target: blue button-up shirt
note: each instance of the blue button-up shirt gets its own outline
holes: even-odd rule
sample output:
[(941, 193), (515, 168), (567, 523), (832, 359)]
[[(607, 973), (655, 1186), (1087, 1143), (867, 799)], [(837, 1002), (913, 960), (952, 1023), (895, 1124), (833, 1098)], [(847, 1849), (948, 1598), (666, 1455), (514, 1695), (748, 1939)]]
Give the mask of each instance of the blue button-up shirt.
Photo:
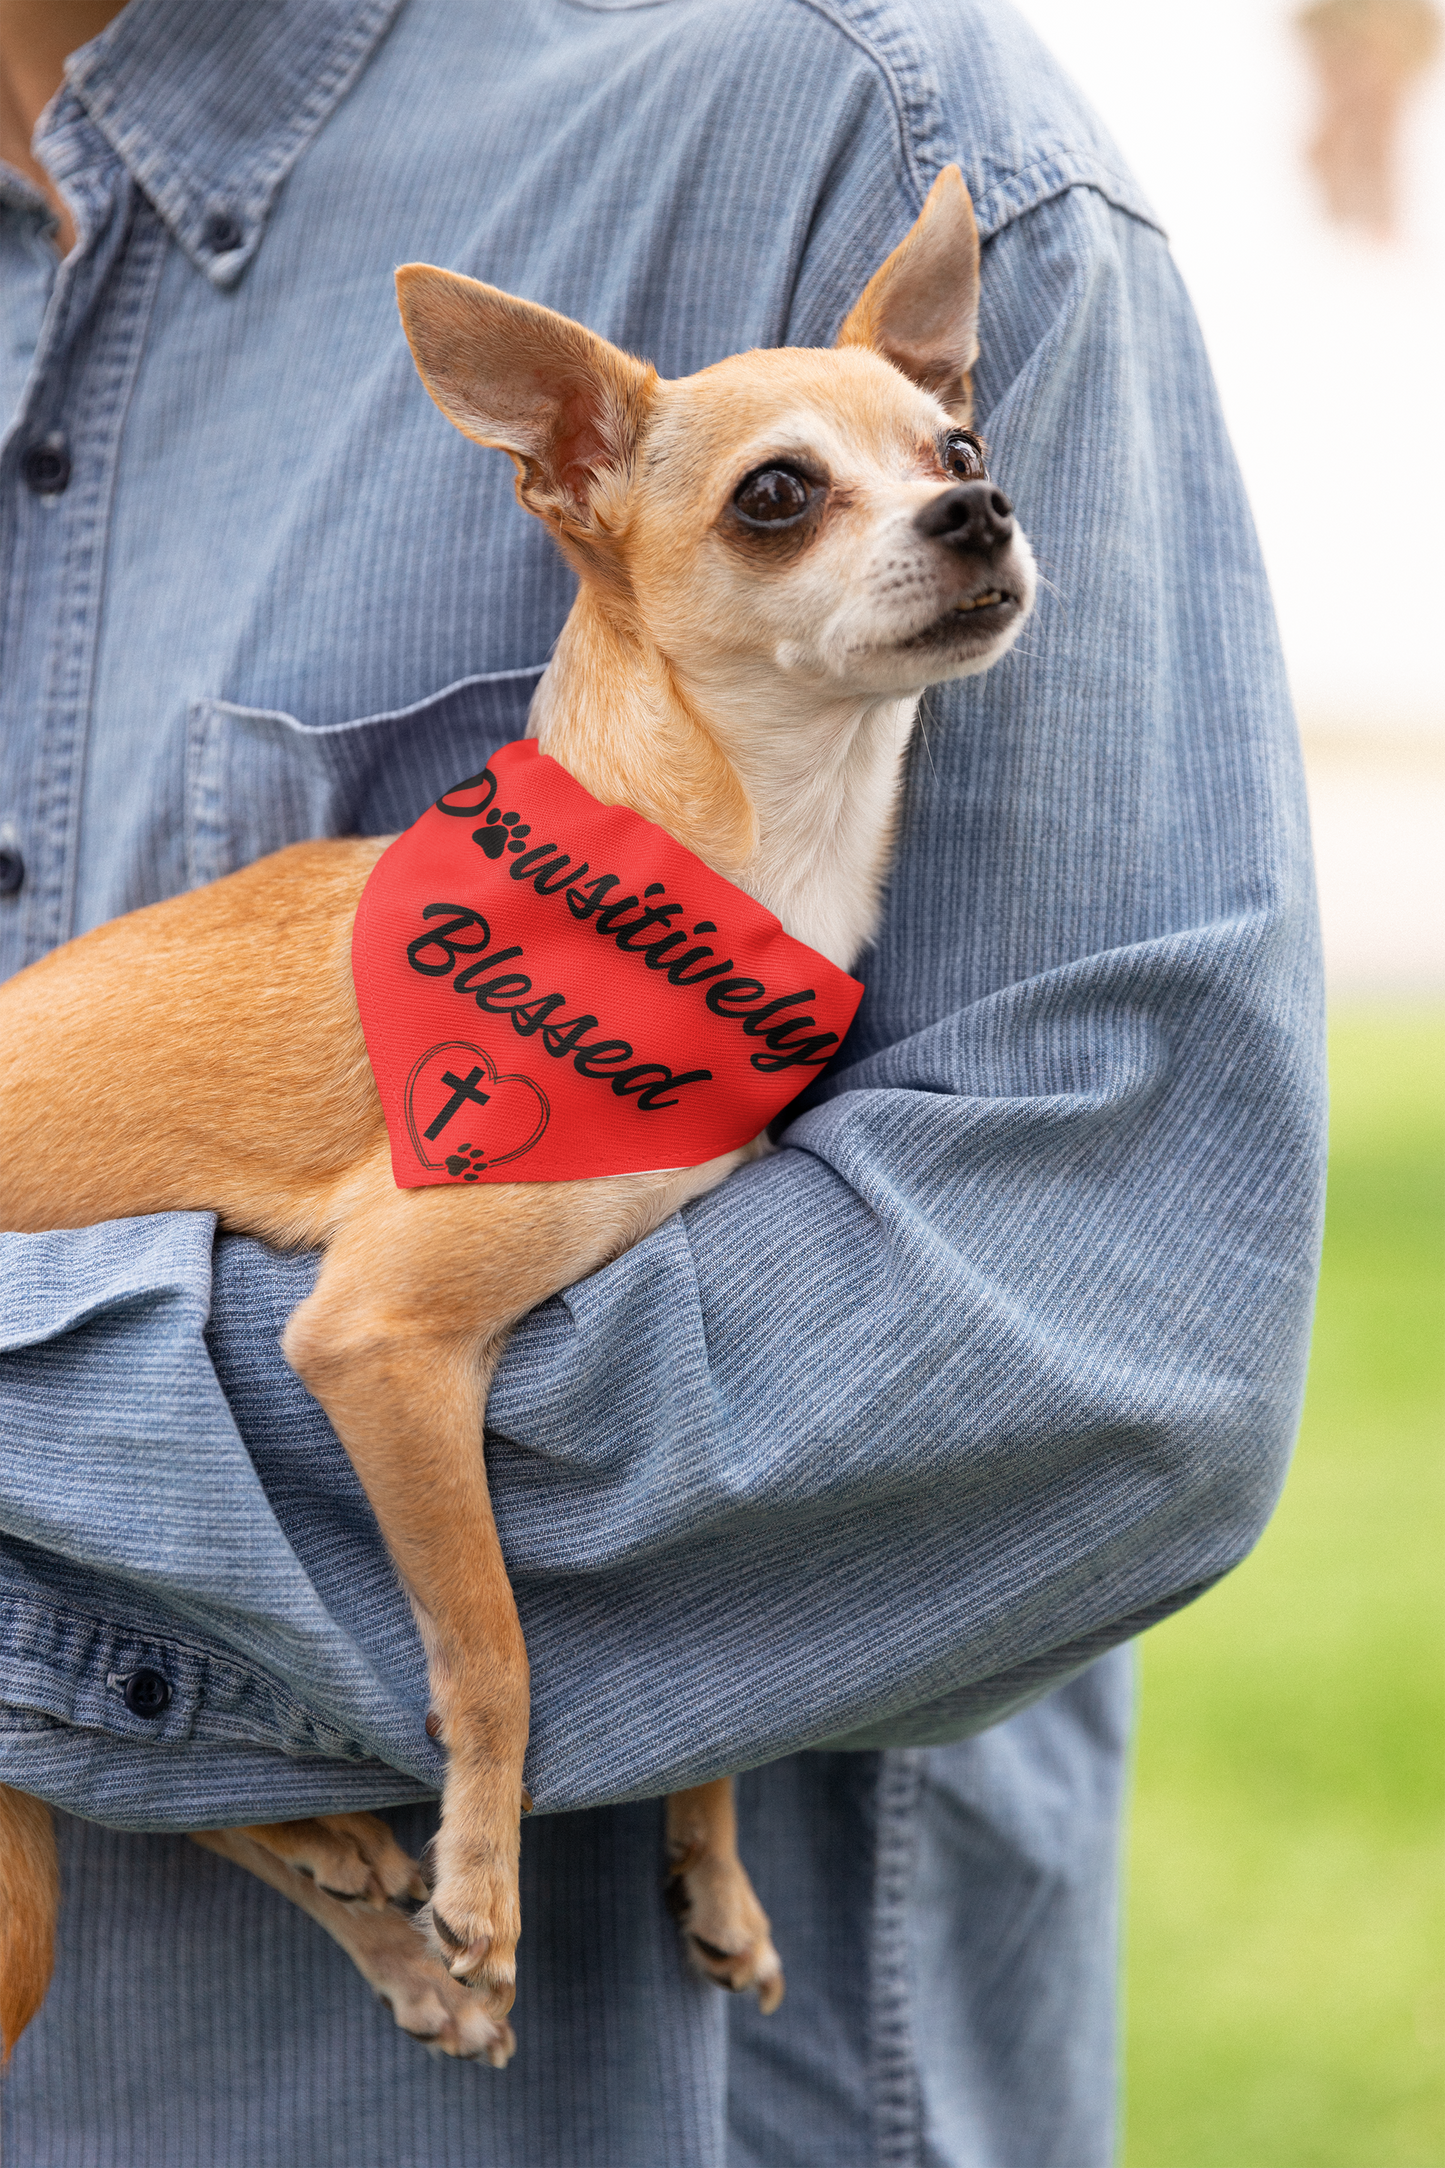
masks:
[[(1318, 959), (1301, 778), (1264, 578), (1194, 324), (1147, 204), (1069, 87), (1009, 12), (984, 0), (282, 1), (139, 0), (73, 61), (36, 146), (75, 211), (78, 247), (59, 265), (41, 198), (0, 168), (1, 842), (25, 878), (0, 900), (0, 959), (12, 971), (81, 930), (307, 835), (391, 830), (514, 735), (572, 596), (571, 575), (513, 498), (509, 462), (465, 443), (422, 392), (395, 317), (392, 267), (427, 258), (560, 308), (677, 376), (749, 345), (824, 344), (947, 160), (961, 163), (985, 238), (977, 412), (1048, 582), (1020, 648), (986, 678), (932, 693), (908, 772), (898, 858), (856, 1028), (773, 1158), (744, 1172), (518, 1328), (491, 1395), (488, 1469), (534, 1669), (529, 1785), (541, 1809), (637, 1797), (828, 1741), (869, 1748), (960, 1738), (1026, 1703), (1217, 1578), (1249, 1548), (1277, 1494), (1299, 1404), (1319, 1228), (1322, 1108)], [(419, 1642), (351, 1470), (275, 1343), (314, 1270), (182, 1215), (5, 1242), (0, 1302), (0, 1777), (105, 1821), (167, 1829), (425, 1797), (439, 1785)], [(146, 1665), (172, 1685), (159, 1717), (131, 1713), (122, 1682)]]
[[(301, 836), (392, 829), (521, 726), (570, 596), (570, 574), (511, 495), (511, 465), (447, 428), (418, 383), (391, 299), (394, 263), (427, 257), (547, 302), (679, 375), (742, 346), (825, 343), (946, 158), (960, 158), (986, 237), (978, 413), (1051, 585), (1021, 649), (988, 677), (932, 694), (910, 769), (898, 864), (857, 1030), (779, 1157), (744, 1173), (519, 1329), (492, 1395), (492, 1482), (536, 1671), (531, 1790), (546, 1805), (638, 1793), (853, 1731), (919, 1737), (976, 1727), (1223, 1572), (1260, 1529), (1296, 1419), (1319, 1211), (1319, 1010), (1302, 795), (1265, 586), (1194, 329), (1147, 209), (1051, 71), (1021, 66), (1017, 26), (987, 8), (935, 25), (931, 68), (887, 7), (408, 7), (344, 0), (233, 9), (148, 0), (76, 58), (38, 147), (77, 211), (79, 247), (57, 268), (38, 197), (11, 179), (0, 229), (8, 429), (0, 471), (4, 596), (0, 813), (27, 877), (0, 905), (5, 965)], [(57, 1717), (43, 1789), (114, 1818), (168, 1823), (329, 1803), (435, 1785), (417, 1645), (350, 1483), (274, 1345), (313, 1268), (223, 1243), (213, 1305), (210, 1224), (184, 1217), (11, 1242), (4, 1286), (3, 1588), (25, 1650), (3, 1700)], [(176, 1685), (162, 1725), (136, 1720), (113, 1685), (142, 1648)], [(67, 489), (27, 486), (35, 446), (66, 451)]]

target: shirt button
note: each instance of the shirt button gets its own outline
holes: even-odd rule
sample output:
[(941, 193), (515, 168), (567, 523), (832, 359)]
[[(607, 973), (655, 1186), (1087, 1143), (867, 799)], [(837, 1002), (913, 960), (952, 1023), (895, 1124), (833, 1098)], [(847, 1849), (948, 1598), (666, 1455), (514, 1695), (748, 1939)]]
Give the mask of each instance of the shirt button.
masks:
[(71, 475), (70, 453), (62, 440), (54, 440), (30, 447), (24, 455), (22, 470), (26, 484), (36, 495), (54, 495), (65, 491)]
[(15, 895), (24, 883), (25, 869), (22, 854), (11, 846), (0, 846), (0, 895)]
[(244, 240), (243, 229), (234, 217), (224, 212), (216, 212), (207, 219), (203, 234), (204, 244), (208, 250), (215, 254), (229, 253), (241, 247)]
[(143, 1667), (130, 1674), (124, 1684), (124, 1699), (127, 1709), (135, 1716), (149, 1720), (159, 1719), (171, 1701), (171, 1688), (167, 1679), (157, 1670)]

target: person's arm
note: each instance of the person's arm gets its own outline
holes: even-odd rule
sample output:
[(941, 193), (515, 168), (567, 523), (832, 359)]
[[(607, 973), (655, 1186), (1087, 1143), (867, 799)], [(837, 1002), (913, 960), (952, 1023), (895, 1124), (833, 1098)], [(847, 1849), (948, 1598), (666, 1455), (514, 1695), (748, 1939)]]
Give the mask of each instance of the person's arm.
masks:
[[(1072, 188), (1003, 226), (986, 247), (979, 417), (1050, 585), (1016, 655), (985, 679), (932, 695), (910, 773), (891, 895), (853, 1040), (776, 1157), (742, 1172), (619, 1261), (524, 1321), (505, 1356), (489, 1408), (491, 1485), (534, 1666), (532, 1791), (541, 1807), (659, 1791), (823, 1740), (875, 1743), (956, 1736), (1002, 1714), (1207, 1585), (1249, 1549), (1277, 1493), (1298, 1411), (1318, 1241), (1323, 1107), (1318, 962), (1301, 779), (1263, 575), (1193, 321), (1159, 235), (1088, 188)], [(88, 1759), (47, 1737), (49, 1795), (116, 1820), (246, 1819), (404, 1795), (434, 1776), (419, 1648), (340, 1449), (281, 1361), (275, 1339), (312, 1268), (232, 1240), (221, 1243), (208, 1342), (261, 1486), (235, 1509), (258, 1577), (227, 1623), (196, 1563), (197, 1611), (174, 1576), (164, 1600), (251, 1697), (229, 1747), (203, 1694), (191, 1714), (183, 1801), (124, 1710)], [(169, 1513), (208, 1451), (159, 1440), (146, 1395), (101, 1417), (79, 1364), (68, 1436), (110, 1428), (102, 1513), (115, 1511), (127, 1449), (154, 1487), (142, 1510)], [(202, 1363), (202, 1301), (158, 1304), (159, 1251), (84, 1328), (102, 1333), (142, 1314), (186, 1363)], [(302, 1745), (257, 1704), (267, 1683), (314, 1738)], [(12, 1733), (1, 1773), (20, 1785), (38, 1749)], [(51, 1339), (35, 1375), (55, 1380), (74, 1334)]]
[[(313, 1258), (284, 1259), (253, 1244), (222, 1245), (229, 1268), (213, 1283), (213, 1221), (208, 1214), (172, 1214), (36, 1235), (0, 1235), (0, 1779), (119, 1826), (181, 1828), (307, 1813), (319, 1791), (335, 1810), (422, 1796), (439, 1787), (440, 1762), (422, 1730), (426, 1670), (408, 1610), (351, 1467), (281, 1357), (268, 1318), (286, 1316), (314, 1278)], [(214, 1295), (228, 1314), (230, 1406), (204, 1336)], [(247, 1396), (246, 1357), (254, 1351), (265, 1413)], [(145, 1672), (164, 1682), (162, 1693), (126, 1691)], [(236, 1415), (266, 1441), (248, 1454)]]
[(952, 1737), (996, 1718), (1198, 1592), (1243, 1557), (1261, 1530), (1282, 1480), (1302, 1392), (1323, 1196), (1323, 1010), (1302, 778), (1265, 579), (1194, 319), (1160, 235), (1089, 189), (1072, 189), (1005, 227), (985, 248), (978, 411), (1050, 586), (1013, 659), (981, 680), (928, 696), (881, 941), (859, 969), (870, 990), (848, 1049), (777, 1158), (743, 1172), (617, 1265), (525, 1321), (502, 1366), (488, 1420), (513, 1446), (493, 1455), (503, 1532), (539, 1665), (538, 1777), (572, 1798), (661, 1786), (825, 1738), (878, 1745)]

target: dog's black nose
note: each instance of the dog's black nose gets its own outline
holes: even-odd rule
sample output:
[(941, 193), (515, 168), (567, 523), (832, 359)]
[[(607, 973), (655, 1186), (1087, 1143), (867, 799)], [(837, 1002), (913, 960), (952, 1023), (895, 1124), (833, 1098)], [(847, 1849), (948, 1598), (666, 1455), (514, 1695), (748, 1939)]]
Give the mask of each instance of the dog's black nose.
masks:
[(984, 479), (961, 484), (940, 493), (916, 516), (916, 530), (957, 550), (987, 558), (995, 557), (1012, 539), (1014, 528), (1011, 503), (998, 488)]

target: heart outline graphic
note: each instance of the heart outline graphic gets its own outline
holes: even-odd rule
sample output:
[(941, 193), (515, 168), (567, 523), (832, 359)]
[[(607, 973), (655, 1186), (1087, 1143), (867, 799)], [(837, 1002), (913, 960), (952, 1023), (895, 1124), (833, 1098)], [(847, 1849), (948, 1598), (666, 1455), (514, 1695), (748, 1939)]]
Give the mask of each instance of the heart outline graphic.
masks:
[[(418, 1162), (432, 1172), (450, 1171), (456, 1179), (475, 1180), (481, 1168), (507, 1164), (525, 1155), (540, 1139), (549, 1123), (551, 1108), (546, 1094), (532, 1078), (520, 1072), (499, 1073), (492, 1057), (473, 1042), (450, 1040), (432, 1045), (414, 1064), (406, 1082), (404, 1101), (409, 1137)], [(433, 1158), (415, 1111), (415, 1093), (425, 1071), (438, 1055), (469, 1055), (484, 1068), (488, 1085), (493, 1090), (508, 1084), (521, 1085), (537, 1102), (537, 1117), (533, 1128), (523, 1141), (495, 1154), (467, 1147), (466, 1164), (472, 1171), (464, 1174), (460, 1163), (454, 1168), (450, 1163), (457, 1153), (443, 1150), (440, 1158)]]

